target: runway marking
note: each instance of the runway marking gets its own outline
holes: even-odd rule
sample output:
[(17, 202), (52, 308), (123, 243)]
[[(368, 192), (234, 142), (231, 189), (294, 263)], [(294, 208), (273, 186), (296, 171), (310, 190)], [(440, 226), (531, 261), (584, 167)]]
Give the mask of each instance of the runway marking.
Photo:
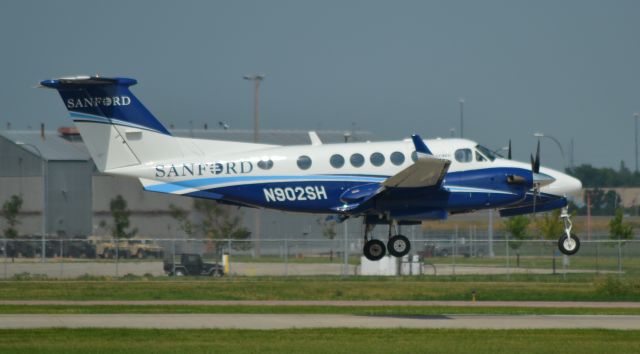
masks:
[(166, 329), (194, 329), (198, 328), (219, 329), (278, 329), (301, 328), (448, 328), (471, 329), (553, 329), (588, 328), (626, 330), (640, 330), (640, 316), (600, 315), (458, 315), (432, 316), (379, 316), (286, 314), (109, 314), (69, 315), (29, 314), (27, 315), (0, 315), (0, 329), (53, 328), (143, 328)]

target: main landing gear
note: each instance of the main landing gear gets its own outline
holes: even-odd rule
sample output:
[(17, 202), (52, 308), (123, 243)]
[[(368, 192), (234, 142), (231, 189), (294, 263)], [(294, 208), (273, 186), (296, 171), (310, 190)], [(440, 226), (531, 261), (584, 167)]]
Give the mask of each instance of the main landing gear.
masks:
[(580, 248), (580, 240), (576, 235), (571, 233), (572, 225), (568, 211), (567, 207), (562, 208), (560, 217), (562, 218), (564, 225), (564, 232), (561, 236), (558, 241), (558, 245), (559, 249), (563, 254), (568, 255), (572, 255), (578, 252)]
[[(394, 221), (389, 224), (389, 232), (387, 246), (381, 241), (376, 239), (369, 239), (369, 234), (373, 229), (374, 225), (370, 224), (365, 225), (364, 245), (363, 252), (366, 258), (372, 261), (377, 261), (383, 258), (388, 250), (392, 256), (400, 258), (408, 254), (410, 250), (411, 246), (409, 239), (399, 233), (398, 226)], [(392, 228), (397, 233), (392, 236)]]

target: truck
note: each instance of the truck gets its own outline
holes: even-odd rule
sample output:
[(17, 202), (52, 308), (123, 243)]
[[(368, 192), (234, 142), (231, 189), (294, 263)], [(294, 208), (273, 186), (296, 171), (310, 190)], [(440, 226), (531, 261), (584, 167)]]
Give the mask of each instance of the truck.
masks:
[(162, 258), (164, 253), (163, 248), (152, 240), (135, 237), (131, 239), (123, 239), (119, 240), (107, 239), (103, 239), (99, 237), (92, 236), (88, 239), (95, 247), (95, 254), (101, 258), (116, 258), (116, 243), (117, 245), (117, 253), (119, 258), (136, 258), (140, 259), (147, 258)]
[(175, 259), (165, 259), (163, 266), (165, 274), (172, 276), (205, 276), (220, 277), (224, 275), (224, 267), (217, 263), (207, 263), (203, 262), (202, 257), (198, 254), (181, 254), (179, 257), (179, 262), (175, 262)]

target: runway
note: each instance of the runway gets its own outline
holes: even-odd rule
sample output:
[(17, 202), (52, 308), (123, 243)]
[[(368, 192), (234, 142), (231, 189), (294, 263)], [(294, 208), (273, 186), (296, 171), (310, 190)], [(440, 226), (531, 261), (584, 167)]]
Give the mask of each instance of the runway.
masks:
[(0, 315), (0, 329), (55, 328), (142, 328), (165, 329), (261, 329), (322, 328), (443, 328), (470, 329), (582, 329), (589, 328), (627, 330), (640, 330), (640, 316), (602, 315), (453, 315), (431, 316), (370, 316), (323, 314), (151, 314), (84, 314), (80, 315), (26, 314), (24, 315)]

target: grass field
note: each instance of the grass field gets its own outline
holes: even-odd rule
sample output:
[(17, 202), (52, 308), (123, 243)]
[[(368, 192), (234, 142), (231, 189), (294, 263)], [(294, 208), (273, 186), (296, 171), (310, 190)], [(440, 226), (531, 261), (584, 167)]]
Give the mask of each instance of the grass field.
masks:
[(205, 279), (156, 280), (137, 277), (133, 280), (45, 281), (0, 281), (0, 300), (216, 300), (471, 300), (472, 291), (476, 290), (477, 300), (533, 301), (640, 301), (640, 281), (636, 279), (621, 279), (611, 277), (574, 277), (566, 283), (557, 277), (541, 277), (539, 281), (505, 281), (490, 277), (452, 278), (407, 277), (389, 278), (352, 277), (348, 278), (332, 277), (304, 277), (296, 278), (268, 277)]
[(0, 305), (0, 314), (160, 314), (189, 314), (193, 313), (202, 314), (344, 314), (378, 316), (383, 315), (408, 315), (413, 316), (436, 315), (471, 314), (520, 315), (640, 315), (640, 308), (542, 308), (520, 307), (466, 307), (444, 306), (298, 306), (278, 306), (229, 305), (219, 306), (195, 305), (93, 305), (89, 306), (61, 305)]
[(482, 330), (350, 329), (301, 329), (264, 331), (254, 330), (148, 330), (126, 329), (43, 329), (39, 330), (0, 330), (0, 352), (5, 353), (104, 353), (108, 352), (131, 353), (185, 353), (202, 352), (247, 353), (451, 353), (551, 353), (566, 352), (587, 354), (592, 353), (614, 353), (619, 354), (640, 352), (640, 331), (572, 330)]

